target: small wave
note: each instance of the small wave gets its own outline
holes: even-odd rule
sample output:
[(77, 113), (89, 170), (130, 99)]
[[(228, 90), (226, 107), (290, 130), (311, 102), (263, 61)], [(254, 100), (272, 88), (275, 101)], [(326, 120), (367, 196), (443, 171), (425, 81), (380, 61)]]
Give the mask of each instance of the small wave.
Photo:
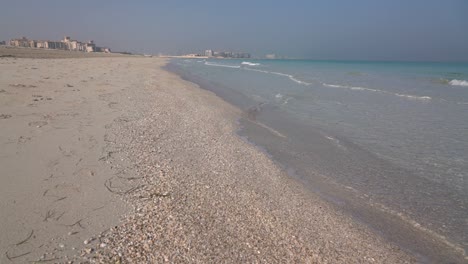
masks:
[(295, 99), (292, 97), (286, 97), (284, 100), (284, 95), (280, 93), (279, 93), (275, 95), (275, 97), (279, 103), (280, 102), (282, 101), (281, 105), (286, 105), (291, 99)]
[(246, 68), (242, 68), (246, 70), (258, 72), (265, 73), (269, 74), (271, 72), (268, 71), (256, 69), (249, 68), (245, 67)]
[(313, 84), (311, 83), (310, 83), (300, 80), (292, 75), (279, 72), (268, 72), (275, 75), (287, 77), (291, 80), (299, 84), (308, 86), (309, 85)]
[(278, 131), (260, 122), (256, 121), (249, 120), (251, 121), (262, 127), (266, 129), (275, 135), (282, 138), (286, 138), (288, 137), (284, 135)]
[(282, 105), (286, 105), (292, 98), (293, 100), (293, 97), (290, 97), (286, 98), (282, 104)]
[(208, 62), (206, 62), (203, 64), (210, 66), (222, 67), (231, 68), (238, 68), (236, 69), (240, 68), (240, 66), (230, 65), (220, 64)]
[(336, 85), (323, 83), (324, 86), (336, 88), (349, 88), (346, 86)]
[(253, 66), (257, 66), (262, 65), (260, 63), (256, 63), (248, 62), (245, 61), (240, 64), (244, 65)]
[[(394, 93), (389, 92), (381, 90), (362, 87), (356, 86), (338, 85), (332, 84), (322, 83), (323, 86), (327, 86), (327, 87), (347, 89), (357, 91), (363, 91), (374, 92), (392, 95), (405, 98), (407, 99), (416, 100), (431, 100), (432, 98), (428, 96), (420, 96), (404, 94)], [(308, 86), (313, 84), (300, 80), (292, 75), (284, 73), (278, 72), (259, 70), (258, 69), (244, 68), (245, 69), (264, 73), (277, 75), (286, 77), (295, 82), (299, 84)], [(283, 95), (279, 94), (275, 96), (277, 97), (278, 95), (282, 96)], [(465, 82), (467, 86), (468, 86), (468, 82)]]
[(332, 142), (335, 146), (341, 149), (346, 151), (348, 149), (343, 145), (341, 143), (339, 139), (338, 141), (338, 139), (331, 136), (327, 135), (323, 133), (320, 133), (326, 138)]
[[(323, 86), (335, 88), (347, 89), (355, 91), (363, 91), (374, 92), (391, 95), (400, 97), (413, 100), (426, 100), (424, 101), (432, 100), (432, 98), (428, 96), (420, 96), (404, 94), (396, 93), (391, 93), (391, 92), (363, 87), (355, 86), (341, 85), (322, 83)], [(245, 70), (254, 71), (263, 73), (276, 75), (286, 77), (295, 82), (299, 84), (307, 86), (312, 85), (312, 83), (306, 82), (301, 80), (290, 74), (280, 72), (268, 71), (244, 67)], [(451, 84), (454, 85), (456, 84), (452, 84), (453, 81), (457, 81), (457, 85), (468, 86), (468, 82), (467, 81), (452, 80)], [(278, 98), (282, 98), (282, 94), (278, 94), (274, 97)], [(238, 68), (239, 66), (226, 66), (229, 67), (234, 67)], [(222, 66), (220, 65), (213, 65), (216, 66)]]
[(341, 88), (353, 90), (362, 91), (379, 92), (386, 93), (385, 91), (374, 89), (362, 87), (349, 86), (343, 85), (338, 85), (323, 83), (324, 86), (336, 88)]
[(432, 98), (428, 96), (419, 96), (403, 94), (395, 93), (394, 95), (401, 97), (402, 97), (415, 100), (431, 100)]
[(457, 86), (464, 86), (468, 87), (468, 81), (464, 80), (460, 80), (454, 79), (455, 80), (451, 80), (449, 83), (450, 85)]
[(284, 73), (278, 72), (273, 72), (262, 70), (255, 69), (249, 68), (243, 68), (250, 71), (262, 72), (263, 73), (276, 75), (286, 77), (295, 82), (302, 85), (306, 85), (307, 86), (313, 84), (300, 80), (292, 75)]
[(348, 86), (344, 85), (339, 85), (329, 84), (323, 83), (324, 86), (336, 88), (340, 88), (352, 90), (361, 91), (365, 91), (374, 92), (402, 97), (407, 99), (418, 100), (431, 100), (432, 98), (428, 96), (420, 96), (404, 94), (397, 93), (393, 93), (381, 90), (374, 89), (361, 87)]
[(281, 76), (290, 77), (292, 77), (292, 75), (287, 74), (279, 72), (269, 72), (269, 73)]
[(307, 83), (309, 82), (302, 81), (298, 79), (293, 76), (289, 76), (289, 80), (290, 79), (295, 82), (300, 84), (305, 85), (307, 86), (313, 84), (311, 83)]

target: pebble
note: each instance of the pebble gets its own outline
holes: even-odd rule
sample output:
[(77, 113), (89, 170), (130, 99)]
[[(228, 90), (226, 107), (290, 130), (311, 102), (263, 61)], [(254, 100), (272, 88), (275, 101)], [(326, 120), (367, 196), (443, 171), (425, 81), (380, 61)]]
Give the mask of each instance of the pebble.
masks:
[(90, 238), (88, 239), (83, 242), (85, 245), (89, 244), (93, 241), (94, 241), (95, 238)]
[[(336, 247), (321, 250), (330, 238), (341, 237), (340, 229), (328, 231), (315, 243), (314, 239), (301, 243), (287, 236), (304, 233), (304, 235), (322, 232), (324, 228), (301, 228), (305, 225), (310, 226), (309, 212), (312, 216), (317, 205), (295, 207), (296, 201), (302, 202), (302, 198), (291, 197), (283, 202), (283, 194), (294, 194), (296, 187), (283, 186), (280, 172), (261, 156), (249, 148), (230, 144), (236, 140), (226, 133), (226, 128), (213, 125), (224, 120), (211, 108), (186, 101), (172, 98), (179, 96), (178, 89), (169, 89), (173, 94), (158, 93), (154, 98), (145, 94), (141, 96), (142, 107), (135, 113), (139, 123), (114, 127), (119, 136), (123, 138), (122, 142), (133, 142), (121, 147), (141, 176), (156, 175), (145, 179), (149, 189), (140, 189), (125, 196), (136, 211), (130, 212), (125, 224), (112, 229), (105, 237), (109, 237), (106, 247), (102, 249), (100, 240), (96, 255), (101, 255), (102, 263), (110, 263), (115, 255), (130, 263), (151, 263), (150, 260), (168, 261), (177, 254), (188, 262), (202, 262), (210, 257), (213, 262), (224, 260), (228, 257), (231, 262), (255, 262), (261, 259), (264, 263), (280, 262), (298, 262), (316, 254), (316, 261), (333, 263), (339, 251), (351, 249), (357, 251), (341, 259), (341, 263), (358, 262), (369, 249), (359, 241), (352, 241)], [(155, 205), (151, 201), (143, 201), (139, 198), (151, 195), (153, 186), (166, 186), (185, 191), (186, 198), (177, 203), (159, 203)], [(149, 122), (148, 113), (158, 112), (165, 116), (171, 116), (171, 112), (180, 114), (176, 120), (172, 117), (162, 117), (156, 122)], [(211, 136), (213, 130), (213, 137), (223, 137), (219, 147), (206, 144), (206, 136)], [(224, 186), (235, 183), (239, 190), (234, 189), (235, 193), (224, 192)], [(172, 177), (164, 177), (165, 173), (157, 174), (158, 163), (164, 163), (163, 168)], [(375, 255), (388, 252), (388, 263), (395, 263), (392, 252), (378, 250)], [(149, 154), (156, 144), (162, 156), (153, 157)], [(164, 139), (154, 143), (150, 140), (155, 135), (165, 134)], [(169, 166), (173, 161), (169, 156), (176, 156), (180, 166)], [(232, 156), (231, 151), (239, 149), (247, 154)], [(146, 239), (152, 241), (155, 246), (143, 246)], [(263, 235), (263, 228), (267, 226), (271, 233)], [(249, 246), (250, 250), (245, 249), (243, 242), (250, 242)], [(227, 160), (232, 161), (232, 165), (221, 165)], [(183, 102), (188, 105), (181, 104), (174, 107), (174, 102)], [(205, 232), (208, 225), (211, 230), (206, 237)], [(230, 245), (223, 251), (213, 250)], [(225, 219), (236, 219), (230, 223), (225, 223)], [(270, 184), (270, 178), (275, 178), (275, 184)], [(282, 246), (275, 245), (281, 238)], [(271, 194), (264, 198), (263, 192)], [(181, 146), (189, 142), (194, 145)], [(288, 220), (294, 220), (294, 224), (289, 224)], [(156, 243), (158, 239), (167, 243)], [(236, 256), (227, 254), (236, 252)], [(381, 249), (379, 244), (374, 248)], [(146, 135), (141, 131), (149, 131)], [(268, 208), (265, 211), (258, 208)], [(198, 113), (192, 115), (191, 111)]]

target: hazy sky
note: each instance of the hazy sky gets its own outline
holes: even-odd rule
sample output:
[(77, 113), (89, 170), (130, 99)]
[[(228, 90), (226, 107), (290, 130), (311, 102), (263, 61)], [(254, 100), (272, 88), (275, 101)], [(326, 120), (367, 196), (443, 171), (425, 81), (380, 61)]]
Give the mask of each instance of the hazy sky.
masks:
[(68, 34), (74, 39), (83, 40), (94, 39), (98, 45), (109, 46), (114, 50), (153, 53), (179, 53), (200, 52), (206, 49), (244, 51), (260, 56), (271, 53), (292, 57), (300, 57), (322, 59), (399, 60), (459, 60), (468, 61), (468, 0), (299, 0), (295, 1), (257, 0), (216, 1), (212, 0), (160, 0), (123, 1), (85, 0), (70, 1), (58, 0), (15, 0), (5, 1), (0, 6), (0, 41), (22, 36), (38, 39), (59, 39)]

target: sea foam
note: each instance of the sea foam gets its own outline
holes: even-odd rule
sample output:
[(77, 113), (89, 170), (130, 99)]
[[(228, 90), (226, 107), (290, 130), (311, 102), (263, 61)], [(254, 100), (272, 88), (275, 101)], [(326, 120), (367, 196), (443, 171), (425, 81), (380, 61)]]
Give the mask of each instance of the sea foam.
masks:
[[(428, 96), (421, 96), (405, 94), (395, 93), (390, 92), (382, 90), (374, 89), (363, 87), (355, 86), (341, 85), (322, 83), (323, 86), (335, 88), (347, 89), (355, 91), (361, 91), (374, 92), (396, 96), (411, 100), (420, 100), (425, 101), (432, 100), (432, 98)], [(269, 74), (285, 77), (289, 78), (292, 81), (301, 85), (307, 86), (312, 85), (312, 83), (306, 82), (299, 79), (293, 75), (285, 73), (272, 71), (261, 70), (247, 67), (243, 67), (242, 69)], [(205, 65), (222, 67), (235, 68), (241, 68), (241, 66), (237, 66), (220, 64), (205, 62)], [(452, 80), (449, 84), (455, 85), (468, 86), (468, 81)], [(250, 62), (241, 62), (242, 65), (252, 66)], [(276, 98), (280, 98), (281, 94), (277, 94)]]
[(284, 73), (278, 72), (261, 70), (249, 68), (246, 67), (245, 70), (253, 71), (276, 75), (286, 77), (295, 82), (302, 85), (306, 85), (307, 86), (313, 84), (300, 80), (292, 75)]
[(244, 65), (253, 66), (258, 66), (262, 64), (258, 63), (254, 63), (245, 61), (240, 64)]
[(324, 86), (336, 88), (341, 88), (353, 90), (362, 91), (379, 92), (383, 93), (387, 93), (387, 92), (380, 90), (368, 88), (362, 87), (352, 86), (342, 85), (338, 85), (323, 83)]
[(263, 73), (267, 73), (267, 74), (271, 72), (268, 71), (256, 69), (250, 68), (245, 67), (247, 68), (243, 68), (246, 70), (259, 72)]
[(401, 97), (408, 98), (406, 99), (419, 100), (431, 100), (432, 98), (428, 96), (419, 96), (403, 94), (395, 93), (394, 95)]
[(220, 64), (208, 62), (206, 62), (203, 64), (210, 66), (220, 67), (233, 68), (237, 68), (237, 69), (241, 67), (239, 66), (232, 65)]
[(457, 86), (464, 86), (468, 87), (468, 81), (464, 80), (460, 80), (454, 79), (455, 80), (451, 80), (449, 83), (450, 85)]
[(428, 96), (420, 96), (404, 94), (396, 93), (375, 89), (368, 88), (362, 87), (358, 87), (343, 85), (339, 85), (323, 83), (323, 85), (327, 87), (338, 88), (353, 90), (358, 91), (363, 91), (374, 92), (391, 95), (413, 100), (431, 100), (432, 98)]

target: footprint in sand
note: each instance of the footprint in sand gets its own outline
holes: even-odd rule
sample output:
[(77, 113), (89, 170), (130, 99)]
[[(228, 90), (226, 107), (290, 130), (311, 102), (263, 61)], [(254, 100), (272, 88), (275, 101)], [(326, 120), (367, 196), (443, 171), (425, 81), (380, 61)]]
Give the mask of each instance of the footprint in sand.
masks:
[(109, 108), (113, 109), (117, 109), (118, 107), (117, 108), (118, 103), (116, 102), (109, 102), (108, 105)]
[(21, 87), (23, 88), (28, 87), (26, 85), (22, 84), (11, 84), (8, 86), (15, 87)]
[(40, 101), (44, 100), (44, 99), (42, 95), (32, 95), (33, 99), (34, 97), (33, 101)]
[(33, 121), (35, 122), (31, 122), (27, 125), (39, 128), (44, 126), (48, 124), (47, 122), (43, 121)]
[(18, 139), (18, 144), (23, 144), (31, 140), (33, 138), (31, 137), (20, 136)]
[(38, 87), (36, 85), (32, 85), (18, 84), (11, 84), (8, 86), (12, 87), (16, 87), (25, 88), (29, 87), (30, 88), (34, 88)]

